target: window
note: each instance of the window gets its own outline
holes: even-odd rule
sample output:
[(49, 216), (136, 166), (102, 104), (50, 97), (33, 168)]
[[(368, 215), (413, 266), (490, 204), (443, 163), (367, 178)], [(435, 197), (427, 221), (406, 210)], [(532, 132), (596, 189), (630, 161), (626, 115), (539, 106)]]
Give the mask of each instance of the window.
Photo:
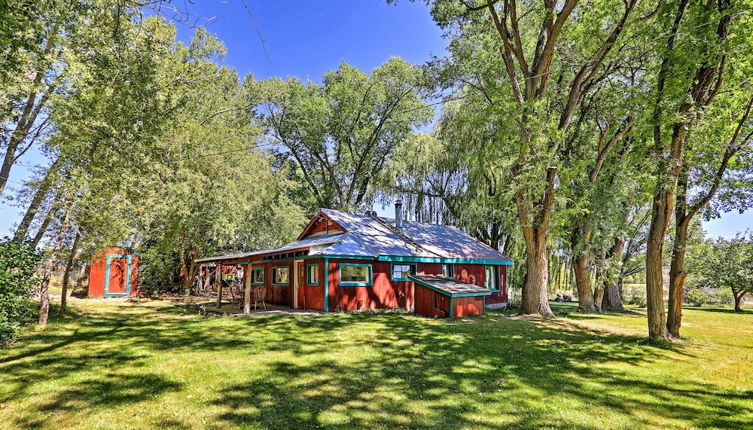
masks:
[(307, 286), (319, 286), (319, 264), (308, 264), (307, 267)]
[(485, 268), (485, 287), (491, 290), (498, 291), (499, 289), (499, 271), (497, 266), (486, 265)]
[(264, 268), (253, 268), (252, 270), (251, 283), (253, 285), (263, 285), (265, 281), (264, 270)]
[(454, 277), (454, 266), (451, 264), (442, 264), (442, 275), (443, 277), (452, 278)]
[(410, 275), (414, 275), (417, 273), (416, 268), (416, 264), (412, 263), (393, 263), (391, 266), (391, 281), (412, 281), (407, 277)]
[(272, 283), (276, 285), (289, 285), (289, 267), (273, 267), (273, 276)]
[(370, 264), (339, 264), (340, 276), (340, 286), (372, 286), (372, 268)]

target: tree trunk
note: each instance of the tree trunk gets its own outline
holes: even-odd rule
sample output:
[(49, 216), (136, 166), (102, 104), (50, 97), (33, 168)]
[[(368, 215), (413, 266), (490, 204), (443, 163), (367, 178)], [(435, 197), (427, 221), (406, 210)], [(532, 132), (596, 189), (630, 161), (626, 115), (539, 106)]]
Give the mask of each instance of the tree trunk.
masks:
[(53, 247), (44, 268), (43, 277), (40, 286), (40, 311), (38, 323), (42, 326), (47, 325), (49, 310), (49, 284), (65, 235), (67, 232), (70, 219), (70, 211), (66, 211), (62, 221), (54, 242)]
[(743, 312), (742, 305), (742, 300), (745, 295), (745, 291), (737, 292), (733, 290), (734, 302), (734, 308), (735, 312)]
[(83, 250), (83, 249), (78, 246), (80, 238), (80, 234), (78, 231), (75, 236), (74, 241), (71, 247), (70, 254), (66, 266), (62, 281), (61, 295), (61, 299), (59, 313), (62, 316), (66, 313), (68, 289), (70, 274), (74, 266), (77, 262)]
[(619, 284), (616, 282), (605, 282), (604, 287), (604, 297), (602, 303), (602, 307), (604, 310), (615, 311), (624, 311), (624, 308), (622, 304), (622, 298)]
[[(60, 157), (58, 157), (48, 170), (36, 191), (29, 206), (16, 231), (13, 238), (14, 241), (20, 241), (24, 239), (32, 222), (38, 211), (41, 204), (45, 199), (53, 182), (53, 178), (59, 166)], [(51, 208), (55, 206), (55, 202), (60, 198), (62, 191), (62, 187), (57, 190), (56, 195), (51, 204)]]
[(79, 270), (76, 281), (76, 288), (82, 288), (83, 286), (83, 282), (87, 277), (88, 270), (87, 269), (89, 268), (89, 264), (82, 264)]
[[(607, 266), (607, 276), (604, 280), (604, 293), (602, 303), (602, 310), (619, 311), (624, 311), (622, 303), (622, 297), (621, 288), (624, 265), (623, 257), (626, 241), (625, 237), (618, 237), (609, 252), (607, 256), (609, 260), (616, 262)], [(615, 270), (616, 265), (619, 269)]]
[(689, 224), (687, 218), (682, 218), (677, 221), (671, 261), (669, 285), (669, 296), (667, 322), (667, 329), (672, 336), (679, 338), (682, 316), (683, 295), (684, 291), (684, 284), (687, 274), (684, 270), (684, 263), (686, 252), (687, 236)]
[(664, 175), (661, 175), (657, 185), (657, 190), (654, 197), (652, 207), (652, 219), (647, 241), (646, 256), (646, 272), (647, 312), (649, 337), (657, 339), (670, 339), (666, 327), (666, 319), (664, 307), (663, 272), (663, 246), (672, 211), (674, 182), (670, 180), (666, 180)]
[(31, 245), (35, 248), (37, 247), (42, 238), (46, 232), (49, 225), (52, 220), (57, 212), (57, 208), (53, 206), (48, 212), (34, 237), (31, 242)]
[(526, 264), (527, 272), (524, 285), (522, 289), (521, 306), (519, 314), (526, 315), (541, 314), (545, 316), (554, 316), (548, 302), (548, 292), (547, 288), (548, 276), (548, 262), (546, 256), (545, 238), (544, 240), (539, 239), (530, 244), (526, 242)]
[(573, 258), (572, 264), (575, 277), (579, 303), (578, 310), (580, 312), (591, 313), (596, 312), (594, 292), (592, 288), (588, 259), (585, 254), (581, 252)]

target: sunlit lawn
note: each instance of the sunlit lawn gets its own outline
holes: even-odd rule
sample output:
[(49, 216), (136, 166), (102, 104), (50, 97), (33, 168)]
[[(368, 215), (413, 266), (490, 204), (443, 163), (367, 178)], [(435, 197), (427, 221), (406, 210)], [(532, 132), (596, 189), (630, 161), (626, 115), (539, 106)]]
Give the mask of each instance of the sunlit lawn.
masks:
[(644, 343), (645, 319), (641, 313), (582, 317), (573, 314), (545, 322), (511, 318), (498, 313), (457, 321), (430, 319), (395, 313), (236, 318), (202, 317), (161, 302), (130, 303), (104, 300), (73, 301), (73, 316), (53, 321), (46, 330), (30, 329), (15, 348), (0, 351), (0, 428), (293, 428), (335, 427), (344, 428), (568, 428), (593, 429), (612, 428), (705, 427), (753, 428), (753, 315), (707, 309), (686, 311), (685, 342), (669, 347)]

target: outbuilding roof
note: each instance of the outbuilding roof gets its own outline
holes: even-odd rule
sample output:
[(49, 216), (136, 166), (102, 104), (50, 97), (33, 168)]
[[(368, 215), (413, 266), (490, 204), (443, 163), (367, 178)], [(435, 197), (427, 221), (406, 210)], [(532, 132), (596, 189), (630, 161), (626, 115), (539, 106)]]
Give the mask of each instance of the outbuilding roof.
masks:
[(491, 295), (491, 290), (472, 284), (465, 283), (455, 279), (440, 276), (422, 275), (409, 275), (409, 277), (417, 283), (445, 295), (452, 297), (481, 296)]

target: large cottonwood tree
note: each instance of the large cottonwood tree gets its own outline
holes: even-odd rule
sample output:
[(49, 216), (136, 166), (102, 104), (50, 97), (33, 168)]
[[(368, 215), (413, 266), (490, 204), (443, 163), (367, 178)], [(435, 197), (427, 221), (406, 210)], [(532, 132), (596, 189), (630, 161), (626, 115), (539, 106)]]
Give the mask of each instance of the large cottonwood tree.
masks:
[(433, 2), (433, 15), (436, 21), (449, 32), (451, 61), (464, 86), (482, 92), (495, 108), (494, 118), (501, 123), (498, 144), (508, 148), (508, 159), (492, 168), (508, 168), (512, 174), (516, 209), (526, 249), (527, 274), (522, 296), (521, 314), (551, 314), (547, 300), (547, 246), (559, 187), (568, 177), (567, 170), (574, 154), (568, 142), (579, 108), (587, 96), (598, 90), (599, 84), (619, 60), (616, 54), (623, 46), (623, 33), (640, 18), (640, 1), (584, 3), (577, 0), (537, 2), (509, 0), (461, 1), (439, 0)]
[(280, 147), (279, 155), (293, 164), (319, 206), (347, 210), (358, 210), (370, 205), (375, 189), (374, 185), (377, 177), (400, 145), (405, 144), (417, 128), (430, 118), (433, 110), (422, 100), (421, 93), (424, 84), (422, 71), (399, 58), (391, 58), (388, 62), (375, 69), (368, 75), (343, 62), (338, 69), (325, 74), (321, 84), (310, 82), (304, 83), (294, 78), (283, 81), (277, 78), (253, 83), (261, 98), (256, 110), (267, 132), (268, 139)]

